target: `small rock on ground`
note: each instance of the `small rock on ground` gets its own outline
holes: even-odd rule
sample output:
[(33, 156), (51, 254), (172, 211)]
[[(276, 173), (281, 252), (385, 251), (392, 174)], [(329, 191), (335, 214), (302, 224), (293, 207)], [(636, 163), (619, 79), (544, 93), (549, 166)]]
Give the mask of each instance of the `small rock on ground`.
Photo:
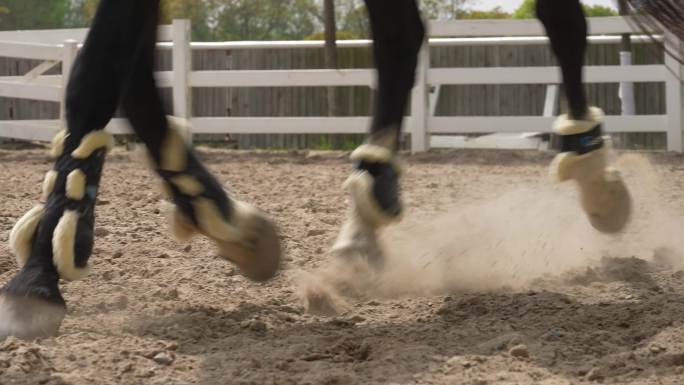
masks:
[(529, 350), (527, 346), (523, 344), (521, 344), (513, 347), (509, 350), (509, 354), (513, 357), (520, 358), (525, 358), (529, 357)]

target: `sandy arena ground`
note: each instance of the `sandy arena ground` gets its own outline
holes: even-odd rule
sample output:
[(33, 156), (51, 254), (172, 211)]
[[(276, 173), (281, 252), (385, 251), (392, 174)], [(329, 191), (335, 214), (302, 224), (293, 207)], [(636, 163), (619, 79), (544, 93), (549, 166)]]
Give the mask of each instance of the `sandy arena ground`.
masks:
[[(383, 234), (389, 261), (381, 275), (357, 267), (332, 271), (328, 250), (345, 215), (345, 196), (340, 187), (350, 169), (344, 153), (243, 153), (204, 149), (200, 155), (235, 196), (256, 203), (278, 220), (285, 247), (286, 268), (271, 284), (253, 284), (239, 276), (230, 264), (216, 257), (212, 246), (202, 238), (182, 246), (169, 237), (157, 181), (133, 152), (117, 149), (108, 159), (99, 203), (96, 247), (88, 279), (62, 285), (70, 310), (58, 337), (30, 342), (10, 338), (0, 342), (0, 384), (166, 384), (545, 384), (684, 384), (684, 260), (681, 256), (684, 219), (684, 157), (622, 154), (616, 162), (633, 188), (636, 215), (626, 234), (612, 238), (593, 232), (579, 210), (573, 184), (554, 186), (548, 182), (546, 166), (551, 156), (533, 153), (465, 151), (406, 158), (405, 198), (408, 208), (405, 220)], [(41, 181), (50, 164), (44, 150), (0, 150), (0, 285), (7, 281), (17, 268), (6, 244), (13, 222), (38, 200)], [(305, 307), (311, 293), (332, 299), (340, 314), (330, 316), (309, 314)], [(331, 289), (330, 278), (348, 280), (343, 293)]]

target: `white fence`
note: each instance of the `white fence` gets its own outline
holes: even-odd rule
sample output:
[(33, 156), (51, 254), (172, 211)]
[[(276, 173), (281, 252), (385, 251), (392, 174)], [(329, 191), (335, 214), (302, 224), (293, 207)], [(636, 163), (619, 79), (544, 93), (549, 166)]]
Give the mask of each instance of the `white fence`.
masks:
[[(421, 51), (415, 86), (412, 92), (411, 113), (407, 126), (414, 152), (425, 151), (443, 134), (547, 132), (553, 119), (560, 77), (557, 67), (429, 68), (429, 49), (426, 44)], [(190, 41), (190, 23), (185, 20), (175, 20), (171, 26), (160, 27), (158, 47), (172, 50), (173, 70), (156, 73), (159, 87), (172, 87), (174, 115), (191, 119), (193, 133), (250, 134), (332, 134), (365, 133), (369, 124), (369, 117), (192, 117), (190, 89), (204, 87), (243, 87), (374, 86), (375, 72), (369, 69), (331, 70), (269, 70), (191, 71), (191, 49), (213, 50), (300, 48), (320, 48), (323, 42), (238, 42), (202, 43)], [(64, 81), (87, 30), (0, 32), (0, 56), (41, 60), (42, 64), (20, 77), (0, 77), (0, 96), (7, 97), (63, 102)], [(592, 66), (585, 67), (585, 81), (589, 83), (662, 82), (666, 84), (666, 115), (607, 116), (607, 132), (667, 132), (668, 151), (683, 152), (682, 121), (681, 66), (674, 59), (666, 58), (664, 65)], [(449, 117), (434, 116), (440, 86), (457, 84), (547, 84), (547, 99), (543, 116)], [(548, 44), (540, 24), (535, 20), (480, 20), (439, 22), (431, 22), (429, 46), (465, 45)], [(0, 137), (34, 140), (49, 140), (60, 126), (60, 120), (16, 120), (0, 122)], [(590, 19), (591, 42), (618, 42), (618, 34), (632, 32), (629, 22), (620, 17)], [(124, 119), (114, 119), (107, 128), (114, 133), (128, 133), (129, 129)], [(369, 40), (339, 41), (340, 46), (369, 46)], [(61, 61), (63, 75), (49, 76), (42, 75)], [(665, 43), (678, 51), (681, 43), (665, 32)]]

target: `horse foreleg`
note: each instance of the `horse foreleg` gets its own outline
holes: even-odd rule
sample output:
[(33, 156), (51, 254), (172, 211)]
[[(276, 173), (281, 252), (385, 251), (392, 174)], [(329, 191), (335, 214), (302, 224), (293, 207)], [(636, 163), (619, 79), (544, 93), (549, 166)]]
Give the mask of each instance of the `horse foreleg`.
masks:
[(345, 183), (345, 187), (350, 195), (351, 205), (348, 217), (333, 248), (333, 253), (342, 254), (358, 251), (368, 256), (370, 263), (382, 263), (382, 254), (377, 242), (377, 230), (383, 226), (400, 220), (402, 212), (399, 184), (400, 170), (397, 158), (401, 135), (401, 128), (411, 88), (414, 84), (417, 55), (423, 42), (425, 31), (415, 0), (401, 0), (390, 2), (379, 0), (366, 0), (374, 42), (373, 50), (378, 79), (372, 123), (367, 141), (350, 155), (355, 169)]
[(544, 25), (551, 42), (552, 48), (560, 64), (565, 92), (568, 100), (569, 113), (558, 118), (553, 126), (554, 132), (559, 136), (561, 143), (561, 153), (557, 155), (551, 165), (551, 173), (560, 181), (575, 180), (579, 186), (581, 197), (581, 204), (593, 227), (602, 232), (611, 233), (621, 231), (626, 225), (631, 215), (631, 197), (618, 171), (608, 167), (607, 152), (602, 135), (603, 113), (598, 107), (588, 107), (582, 81), (582, 69), (586, 47), (587, 25), (579, 0), (537, 0), (537, 15)]
[(38, 205), (17, 222), (10, 235), (10, 246), (16, 257), (21, 269), (2, 289), (0, 295), (0, 337), (10, 335), (29, 338), (57, 333), (66, 311), (66, 304), (58, 288), (59, 279), (74, 280), (84, 277), (88, 271), (88, 261), (92, 253), (94, 241), (95, 204), (105, 157), (113, 142), (111, 135), (103, 130), (117, 108), (126, 73), (131, 67), (129, 51), (136, 49), (136, 38), (150, 19), (150, 11), (157, 6), (154, 2), (139, 2), (135, 0), (105, 0), (101, 3), (85, 43), (74, 64), (66, 93), (66, 107), (67, 127), (53, 139), (52, 154), (56, 160), (53, 168), (47, 175), (43, 184), (43, 203)]

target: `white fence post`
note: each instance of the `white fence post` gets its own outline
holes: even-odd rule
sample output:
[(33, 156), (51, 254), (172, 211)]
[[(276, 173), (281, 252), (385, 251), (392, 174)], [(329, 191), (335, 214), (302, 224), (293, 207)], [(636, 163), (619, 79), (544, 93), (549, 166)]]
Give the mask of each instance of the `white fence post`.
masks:
[[(667, 145), (667, 151), (682, 152), (684, 148), (684, 144), (682, 140), (682, 87), (681, 76), (682, 78), (681, 64), (675, 59), (665, 53), (665, 65), (669, 70), (668, 79), (666, 83), (666, 111), (668, 118)], [(665, 35), (665, 43), (668, 50), (677, 54), (681, 53), (682, 42), (673, 34), (667, 32)]]
[(61, 127), (59, 129), (66, 128), (66, 92), (70, 76), (70, 73), (78, 52), (78, 41), (71, 39), (64, 41), (63, 45), (62, 64), (62, 91), (60, 103), (60, 121)]
[[(634, 82), (621, 82), (619, 88), (619, 97), (621, 100), (621, 111), (622, 115), (636, 115), (634, 87)], [(622, 51), (619, 53), (620, 57), (620, 66), (628, 66), (632, 65), (632, 52)]]
[(546, 90), (543, 114), (544, 117), (555, 117), (557, 114), (557, 107), (559, 96), (559, 84), (551, 84), (546, 86)]
[[(191, 39), (190, 34), (190, 20), (173, 20), (172, 28), (173, 48), (172, 54), (173, 76), (173, 104), (174, 116), (189, 120), (191, 117), (191, 97), (192, 93), (189, 84), (189, 75), (192, 70), (192, 54), (190, 46)], [(182, 133), (188, 142), (192, 142), (192, 133), (190, 131)], [(188, 129), (191, 125), (187, 125)]]
[(411, 153), (426, 152), (429, 148), (429, 138), (428, 121), (430, 108), (429, 103), (429, 91), (427, 81), (428, 72), (430, 67), (430, 49), (426, 38), (418, 54), (418, 62), (416, 70), (415, 83), (411, 96)]

